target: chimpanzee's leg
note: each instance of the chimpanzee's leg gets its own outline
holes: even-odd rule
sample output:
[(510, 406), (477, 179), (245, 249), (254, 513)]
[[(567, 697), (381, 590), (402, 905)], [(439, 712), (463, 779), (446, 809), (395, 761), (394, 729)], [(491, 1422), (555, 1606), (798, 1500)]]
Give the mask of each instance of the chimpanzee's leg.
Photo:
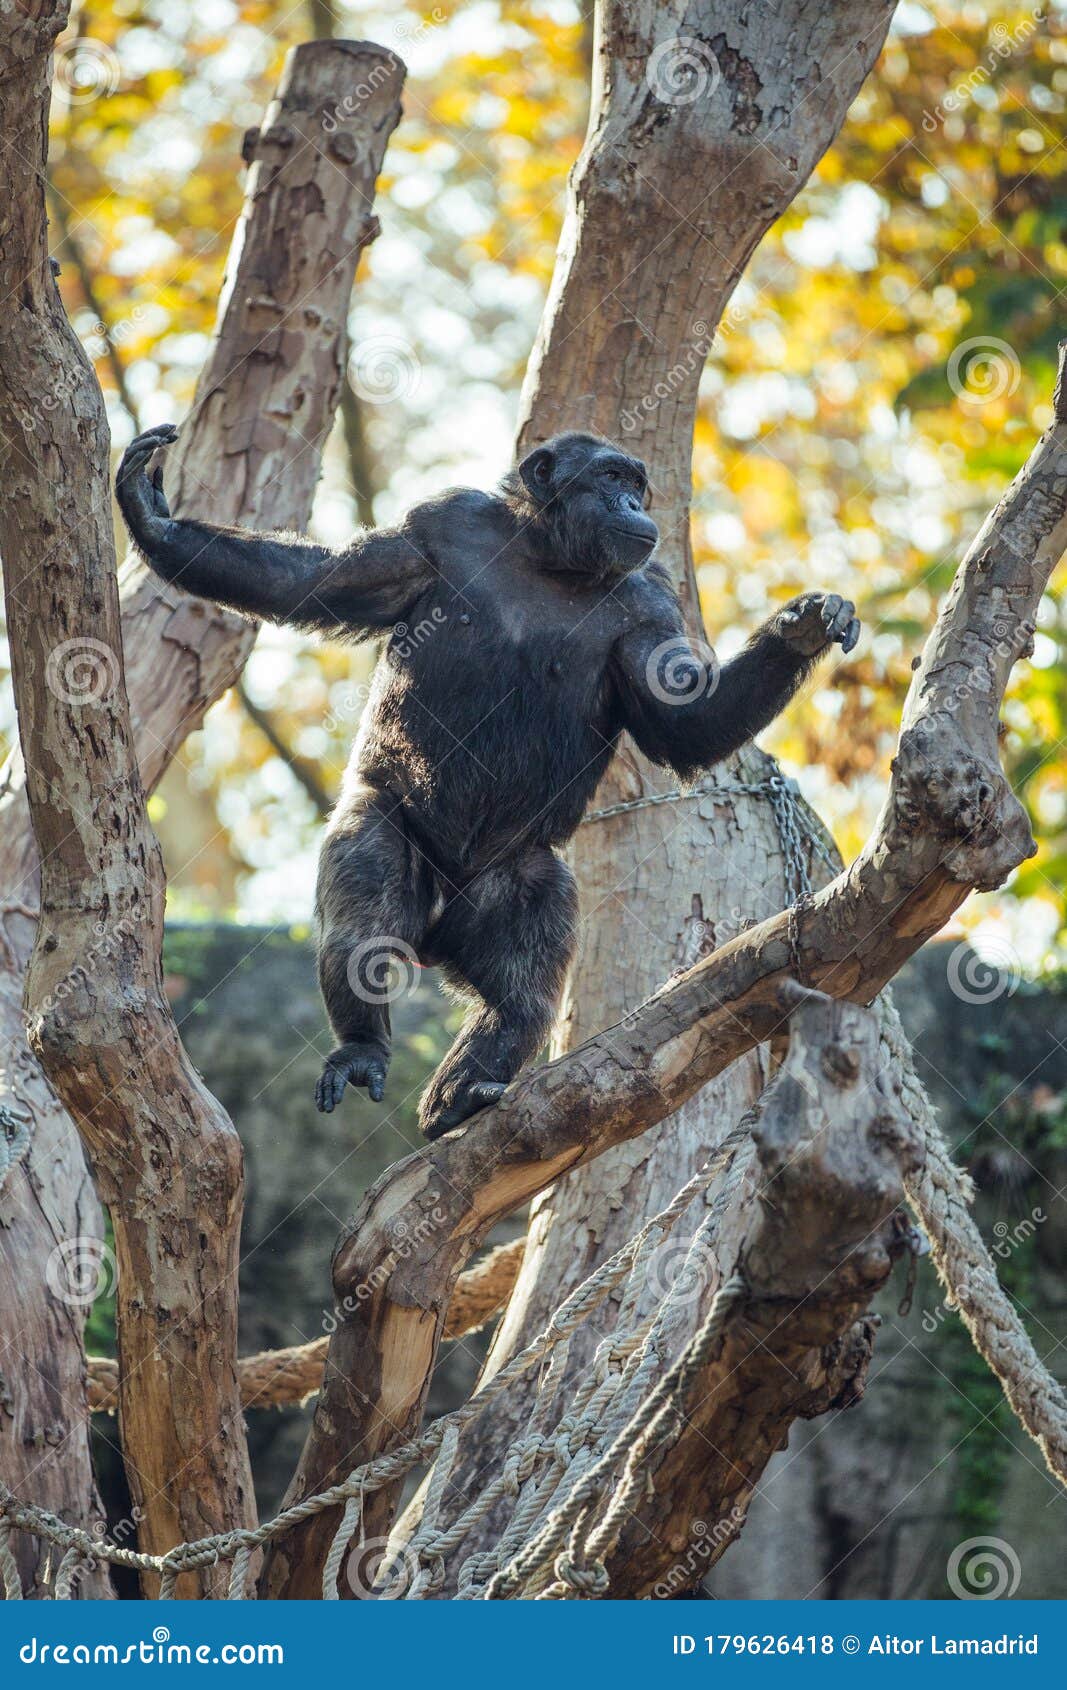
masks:
[(485, 871), (452, 899), (426, 939), (426, 958), (441, 965), (449, 982), (469, 996), (472, 990), (483, 1000), (471, 1012), (453, 1046), (433, 1078), (420, 1103), (420, 1124), (426, 1137), (436, 1138), (497, 1098), (527, 1060), (538, 1052), (550, 1031), (573, 950), (577, 915), (575, 883), (569, 870), (548, 848), (532, 848), (518, 858)]
[(408, 838), (400, 801), (393, 795), (364, 788), (345, 796), (330, 822), (320, 857), (316, 907), (320, 931), (318, 961), (320, 985), (338, 1046), (328, 1057), (315, 1091), (318, 1110), (330, 1113), (342, 1097), (346, 1084), (365, 1087), (376, 1102), (383, 1094), (391, 1047), (389, 1002), (395, 994), (394, 958), (402, 970), (412, 968), (428, 924), (434, 894), (432, 873)]

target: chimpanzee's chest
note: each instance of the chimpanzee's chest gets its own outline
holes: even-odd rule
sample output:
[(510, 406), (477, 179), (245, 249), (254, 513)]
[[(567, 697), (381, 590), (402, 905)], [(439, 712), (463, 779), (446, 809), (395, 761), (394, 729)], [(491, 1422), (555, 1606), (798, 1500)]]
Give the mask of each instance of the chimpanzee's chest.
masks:
[(485, 561), (445, 560), (447, 565), (429, 598), (429, 614), (441, 628), (448, 624), (457, 663), (473, 666), (486, 681), (485, 666), (496, 663), (532, 683), (556, 681), (567, 674), (573, 683), (579, 670), (590, 680), (601, 675), (609, 662), (611, 649), (626, 624), (625, 611), (608, 587), (565, 575), (550, 575), (513, 560), (505, 553)]

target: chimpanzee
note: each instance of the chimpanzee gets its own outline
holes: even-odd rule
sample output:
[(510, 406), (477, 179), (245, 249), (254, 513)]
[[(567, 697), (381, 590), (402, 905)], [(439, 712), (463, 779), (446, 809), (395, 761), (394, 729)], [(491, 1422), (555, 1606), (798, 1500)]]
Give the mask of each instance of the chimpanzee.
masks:
[(721, 670), (710, 651), (692, 648), (667, 574), (652, 558), (659, 532), (648, 512), (644, 464), (601, 438), (564, 432), (529, 453), (491, 494), (460, 487), (417, 506), (397, 526), (361, 534), (339, 553), (296, 536), (261, 534), (171, 517), (159, 469), (149, 478), (146, 464), (177, 435), (169, 424), (140, 435), (125, 451), (116, 493), (135, 546), (157, 574), (202, 597), (257, 618), (346, 638), (385, 637), (338, 805), (325, 831), (317, 893), (320, 982), (338, 1045), (328, 1057), (315, 1094), (319, 1110), (332, 1112), (349, 1084), (381, 1100), (390, 1056), (389, 968), (395, 956), (440, 967), (449, 986), (474, 1001), (468, 1019), (421, 1100), (421, 1129), (433, 1139), (495, 1100), (547, 1038), (572, 954), (577, 916), (575, 882), (557, 853), (575, 831), (625, 728), (646, 756), (688, 782), (741, 746), (779, 714), (817, 658), (834, 642), (850, 652), (860, 633), (852, 604), (834, 593), (806, 592), (775, 613)]

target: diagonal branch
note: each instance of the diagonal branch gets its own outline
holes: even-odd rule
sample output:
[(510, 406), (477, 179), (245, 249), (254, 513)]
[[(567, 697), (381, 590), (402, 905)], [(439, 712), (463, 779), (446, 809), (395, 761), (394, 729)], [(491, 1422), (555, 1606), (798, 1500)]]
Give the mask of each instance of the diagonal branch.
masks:
[[(1067, 545), (1067, 409), (1062, 358), (1052, 424), (968, 550), (921, 659), (908, 697), (886, 805), (858, 861), (809, 901), (746, 932), (667, 985), (629, 1018), (514, 1084), (497, 1105), (430, 1148), (396, 1164), (375, 1183), (333, 1256), (334, 1291), (343, 1319), (331, 1342), (324, 1387), (289, 1501), (313, 1494), (413, 1433), (420, 1422), (452, 1285), (491, 1226), (568, 1171), (658, 1124), (747, 1049), (780, 1033), (795, 995), (794, 976), (834, 997), (868, 1005), (910, 954), (938, 930), (973, 888), (996, 885), (1035, 849), (1025, 814), (1003, 775), (997, 755), (997, 713), (1014, 660), (1028, 651), (1041, 594)], [(313, 1595), (337, 1517), (329, 1511), (303, 1524), (273, 1549), (264, 1577), (265, 1595)], [(373, 1497), (366, 1518), (370, 1535), (387, 1535), (396, 1501), (395, 1487)], [(418, 1241), (398, 1259), (397, 1238)]]

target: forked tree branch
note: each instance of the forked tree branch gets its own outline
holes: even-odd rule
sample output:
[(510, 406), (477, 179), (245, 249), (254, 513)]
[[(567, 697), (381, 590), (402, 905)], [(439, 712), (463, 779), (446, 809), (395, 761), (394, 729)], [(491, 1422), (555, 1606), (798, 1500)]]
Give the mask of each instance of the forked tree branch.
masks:
[[(75, 1117), (115, 1223), (118, 1276), (120, 1395), (124, 1455), (147, 1549), (252, 1520), (253, 1504), (236, 1371), (236, 1306), (242, 1154), (231, 1124), (188, 1065), (163, 995), (159, 961), (164, 886), (157, 848), (144, 816), (142, 781), (153, 782), (214, 697), (234, 678), (255, 634), (248, 625), (147, 580), (130, 597), (120, 634), (107, 473), (109, 444), (99, 388), (65, 319), (49, 268), (41, 187), (50, 44), (63, 7), (34, 22), (17, 12), (0, 33), (0, 85), (10, 181), (0, 218), (0, 421), (8, 450), (9, 485), (0, 520), (16, 693), (35, 843), (14, 771), (6, 778), (3, 865), (8, 886), (29, 881), (20, 906), (31, 920), (37, 849), (41, 855), (41, 921), (27, 982), (30, 1039), (56, 1091)], [(370, 207), (384, 148), (398, 117), (403, 68), (395, 55), (367, 43), (321, 43), (294, 52), (263, 129), (249, 138), (250, 185), (216, 341), (181, 448), (176, 500), (222, 520), (254, 516), (266, 526), (304, 525), (344, 373), (346, 307), (358, 254), (377, 229)], [(141, 729), (135, 749), (124, 679), (131, 685)]]
[[(345, 1316), (331, 1342), (323, 1389), (289, 1502), (336, 1483), (363, 1462), (411, 1436), (419, 1425), (452, 1286), (489, 1228), (570, 1169), (655, 1126), (747, 1049), (782, 1032), (796, 980), (853, 1003), (869, 1004), (915, 949), (936, 933), (972, 889), (996, 886), (1036, 849), (1023, 808), (1006, 781), (998, 757), (998, 711), (1013, 662), (1030, 651), (1041, 594), (1067, 545), (1067, 408), (1062, 347), (1053, 422), (968, 550), (916, 669), (905, 707), (886, 803), (870, 840), (857, 861), (809, 901), (744, 933), (662, 989), (625, 1021), (516, 1082), (497, 1105), (438, 1143), (399, 1162), (373, 1185), (334, 1254), (333, 1277), (337, 1307)], [(264, 1574), (264, 1595), (313, 1596), (337, 1515), (328, 1511), (303, 1524), (274, 1546)], [(364, 1523), (369, 1536), (387, 1535), (396, 1503), (395, 1488), (371, 1497)], [(397, 1260), (397, 1238), (410, 1241)]]

